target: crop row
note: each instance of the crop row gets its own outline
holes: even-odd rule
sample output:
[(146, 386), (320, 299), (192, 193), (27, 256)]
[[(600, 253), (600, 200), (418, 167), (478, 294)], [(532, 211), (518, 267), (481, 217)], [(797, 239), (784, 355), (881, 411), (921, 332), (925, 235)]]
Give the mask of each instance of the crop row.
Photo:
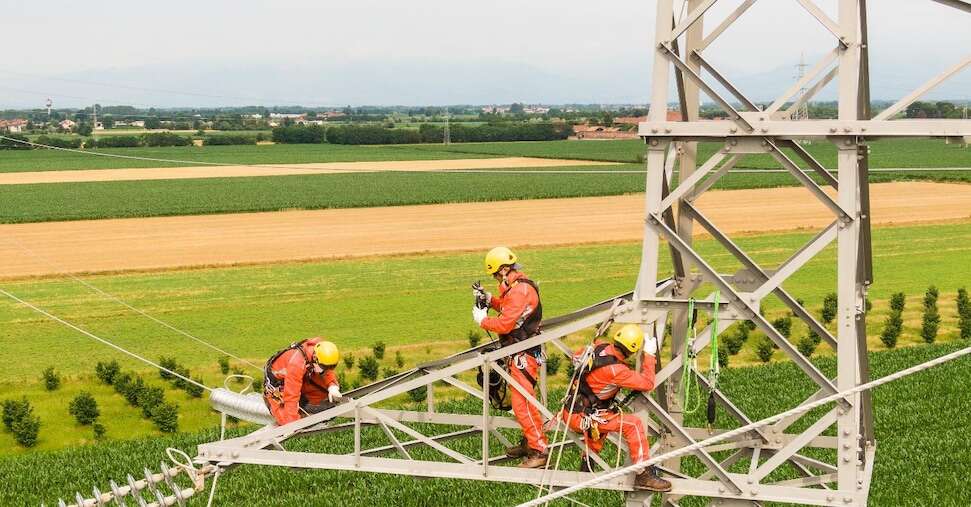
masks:
[[(964, 381), (971, 373), (971, 360), (966, 358), (878, 389), (874, 394), (877, 452), (870, 506), (897, 506), (903, 498), (920, 499), (913, 504), (932, 505), (969, 505), (971, 492), (966, 486), (965, 472), (971, 461), (971, 443), (963, 433), (971, 422)], [(510, 505), (535, 497), (536, 490), (528, 486), (438, 479), (421, 481), (406, 477), (323, 471), (299, 474), (285, 468), (243, 466), (220, 478), (215, 500), (225, 505), (290, 505), (309, 501), (321, 504), (402, 505)], [(195, 445), (218, 437), (211, 431), (124, 442), (110, 442), (82, 448), (0, 459), (0, 474), (8, 479), (0, 483), (0, 504), (55, 504), (57, 497), (73, 497), (74, 491), (89, 491), (94, 484), (100, 487), (161, 461), (165, 447), (177, 446), (191, 453)], [(721, 386), (750, 418), (760, 419), (796, 405), (813, 393), (813, 384), (793, 364), (783, 363), (724, 372)], [(969, 345), (965, 342), (895, 350), (871, 355), (874, 379)], [(330, 436), (291, 442), (292, 450), (327, 452), (349, 452), (354, 445), (349, 438)], [(619, 494), (587, 491), (576, 498), (592, 505), (622, 505)], [(479, 443), (473, 439), (447, 443), (450, 447), (475, 456)], [(443, 405), (445, 410), (474, 412), (478, 404), (466, 401)], [(364, 433), (363, 445), (384, 445), (383, 438), (378, 430)], [(575, 451), (567, 453), (560, 468), (573, 469), (578, 465)], [(825, 373), (832, 374), (836, 366), (831, 359), (814, 360)], [(731, 419), (719, 412), (718, 424), (730, 427)], [(688, 459), (686, 469), (697, 470), (697, 464)], [(739, 469), (749, 466), (745, 459), (736, 465)], [(340, 488), (319, 486), (323, 484), (340, 484)], [(430, 456), (416, 451), (418, 457)]]

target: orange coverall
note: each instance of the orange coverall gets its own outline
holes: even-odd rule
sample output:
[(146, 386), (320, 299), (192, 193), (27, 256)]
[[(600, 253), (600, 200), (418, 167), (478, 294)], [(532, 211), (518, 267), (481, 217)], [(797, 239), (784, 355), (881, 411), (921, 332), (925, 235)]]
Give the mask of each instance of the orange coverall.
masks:
[(283, 381), (282, 396), (276, 396), (268, 390), (264, 390), (264, 397), (271, 412), (280, 426), (300, 419), (299, 407), (304, 404), (319, 404), (328, 399), (328, 387), (338, 384), (335, 368), (327, 368), (321, 373), (315, 373), (312, 360), (314, 348), (321, 338), (312, 338), (303, 343), (301, 350), (294, 349), (284, 352), (271, 364), (271, 370), (276, 379)]
[[(581, 423), (585, 414), (569, 412), (569, 407), (565, 407), (561, 415), (572, 431), (584, 434), (585, 445), (590, 451), (599, 454), (609, 433), (620, 431), (625, 439), (630, 452), (632, 463), (637, 463), (649, 459), (650, 447), (642, 421), (637, 416), (609, 411), (602, 411), (597, 415), (607, 421), (598, 425), (600, 438), (594, 440), (590, 434), (582, 430)], [(596, 369), (586, 376), (586, 381), (595, 395), (601, 400), (609, 400), (615, 397), (621, 388), (646, 392), (652, 391), (655, 386), (656, 357), (645, 354), (641, 373), (634, 371), (625, 364), (612, 364)], [(601, 353), (614, 355), (621, 363), (627, 360), (611, 343)], [(582, 349), (576, 356), (582, 355)]]
[[(501, 338), (520, 327), (528, 316), (539, 306), (539, 294), (529, 283), (516, 283), (521, 279), (526, 277), (522, 272), (512, 270), (507, 276), (505, 281), (499, 283), (498, 296), (493, 296), (490, 305), (500, 315), (483, 319), (480, 325), (482, 329), (497, 333)], [(528, 402), (525, 397), (514, 388), (510, 387), (512, 409), (521, 427), (528, 446), (534, 450), (545, 453), (548, 445), (543, 428), (544, 422), (537, 408)], [(527, 352), (522, 352), (507, 359), (507, 367), (510, 374), (523, 389), (535, 398), (535, 391), (533, 383), (529, 378), (538, 379), (539, 365), (536, 357)]]

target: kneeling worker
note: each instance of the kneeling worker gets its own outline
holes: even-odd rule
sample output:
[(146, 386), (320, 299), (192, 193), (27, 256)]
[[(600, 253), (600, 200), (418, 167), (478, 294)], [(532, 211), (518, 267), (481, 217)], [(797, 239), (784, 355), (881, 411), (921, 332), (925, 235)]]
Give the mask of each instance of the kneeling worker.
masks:
[[(484, 261), (486, 272), (498, 281), (498, 296), (481, 291), (484, 307), (474, 306), (472, 311), (474, 320), (481, 328), (498, 334), (500, 345), (504, 347), (526, 340), (540, 333), (540, 326), (542, 319), (542, 308), (537, 284), (527, 278), (520, 270), (516, 255), (507, 247), (497, 247), (488, 252)], [(512, 409), (524, 435), (524, 441), (518, 446), (507, 449), (506, 454), (510, 457), (523, 457), (525, 461), (520, 466), (524, 468), (541, 468), (546, 466), (548, 458), (547, 440), (543, 430), (544, 422), (539, 412), (517, 389), (510, 387)], [(506, 368), (512, 378), (531, 396), (535, 397), (535, 386), (542, 357), (542, 347), (535, 347), (506, 358)], [(488, 307), (496, 310), (500, 315), (493, 317), (488, 317)]]
[(299, 411), (308, 405), (319, 405), (325, 400), (334, 403), (342, 399), (335, 370), (339, 360), (339, 351), (334, 343), (317, 338), (311, 338), (291, 345), (287, 348), (273, 355), (267, 362), (264, 368), (264, 401), (279, 425), (283, 425), (300, 419)]
[[(621, 388), (645, 392), (655, 389), (655, 372), (658, 343), (654, 336), (646, 338), (639, 325), (626, 325), (613, 335), (613, 343), (596, 343), (592, 355), (584, 364), (575, 365), (580, 374), (571, 389), (561, 415), (572, 431), (583, 434), (585, 446), (588, 452), (600, 453), (608, 433), (620, 431), (627, 443), (632, 463), (638, 463), (649, 459), (650, 447), (642, 421), (634, 415), (626, 415), (613, 403)], [(659, 477), (653, 466), (636, 475), (634, 485), (636, 489), (659, 492), (671, 491), (671, 483)], [(640, 374), (632, 369), (625, 363), (643, 349), (645, 354)], [(594, 470), (585, 452), (581, 459), (581, 471), (590, 472)], [(583, 354), (582, 350), (574, 357), (578, 361)]]

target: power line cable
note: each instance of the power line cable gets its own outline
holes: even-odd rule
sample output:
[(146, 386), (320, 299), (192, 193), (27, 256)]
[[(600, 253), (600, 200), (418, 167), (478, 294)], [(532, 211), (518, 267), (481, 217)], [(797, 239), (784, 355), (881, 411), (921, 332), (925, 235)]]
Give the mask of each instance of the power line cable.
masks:
[(841, 400), (858, 393), (869, 390), (962, 357), (971, 354), (971, 346), (870, 382), (845, 391), (835, 393), (814, 402), (799, 406), (787, 411), (714, 436), (696, 443), (611, 472), (557, 491), (540, 498), (521, 504), (517, 507), (538, 507), (553, 500), (593, 486), (602, 482), (619, 478), (630, 473), (638, 473), (655, 464), (696, 452), (710, 446), (745, 434), (755, 429), (769, 425), (790, 417), (800, 415), (822, 406)]
[[(207, 347), (248, 365), (257, 370), (262, 371), (262, 368), (251, 362), (191, 334), (149, 314), (143, 310), (137, 308), (118, 297), (105, 291), (98, 287), (70, 273), (64, 273), (63, 277), (68, 278), (92, 291), (97, 293), (124, 306), (130, 310), (170, 330), (195, 341)], [(62, 271), (61, 267), (32, 250), (10, 235), (4, 237), (8, 242), (19, 248), (32, 257), (56, 271)]]
[(0, 287), (0, 294), (5, 296), (48, 318), (95, 340), (127, 355), (152, 366), (158, 369), (180, 378), (185, 381), (211, 392), (213, 389), (181, 374), (177, 372), (164, 367), (140, 355), (130, 351), (108, 340), (98, 336), (31, 303), (9, 292)]

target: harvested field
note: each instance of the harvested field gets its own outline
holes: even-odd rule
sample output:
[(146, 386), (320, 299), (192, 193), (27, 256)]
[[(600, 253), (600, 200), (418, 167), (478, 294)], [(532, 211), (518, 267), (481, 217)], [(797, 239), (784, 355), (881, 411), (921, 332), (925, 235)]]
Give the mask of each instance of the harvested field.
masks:
[[(57, 267), (26, 255), (17, 245), (0, 240), (0, 277), (22, 277), (67, 272), (95, 272), (320, 259), (430, 251), (456, 251), (494, 247), (498, 233), (515, 223), (516, 233), (505, 241), (511, 246), (566, 244), (638, 240), (643, 228), (643, 194), (627, 196), (329, 210), (4, 225), (0, 227), (0, 238), (13, 238)], [(824, 227), (833, 221), (833, 215), (802, 188), (711, 191), (698, 200), (698, 208), (727, 232), (762, 232)], [(892, 224), (957, 220), (971, 217), (971, 185), (932, 183), (889, 183), (871, 185), (873, 224)]]
[(349, 172), (422, 171), (535, 168), (617, 165), (611, 162), (569, 160), (519, 157), (443, 160), (377, 161), (359, 162), (336, 162), (309, 164), (267, 165), (238, 165), (155, 168), (16, 172), (0, 174), (0, 185), (52, 183), (121, 181), (246, 177), (310, 174), (328, 174)]

